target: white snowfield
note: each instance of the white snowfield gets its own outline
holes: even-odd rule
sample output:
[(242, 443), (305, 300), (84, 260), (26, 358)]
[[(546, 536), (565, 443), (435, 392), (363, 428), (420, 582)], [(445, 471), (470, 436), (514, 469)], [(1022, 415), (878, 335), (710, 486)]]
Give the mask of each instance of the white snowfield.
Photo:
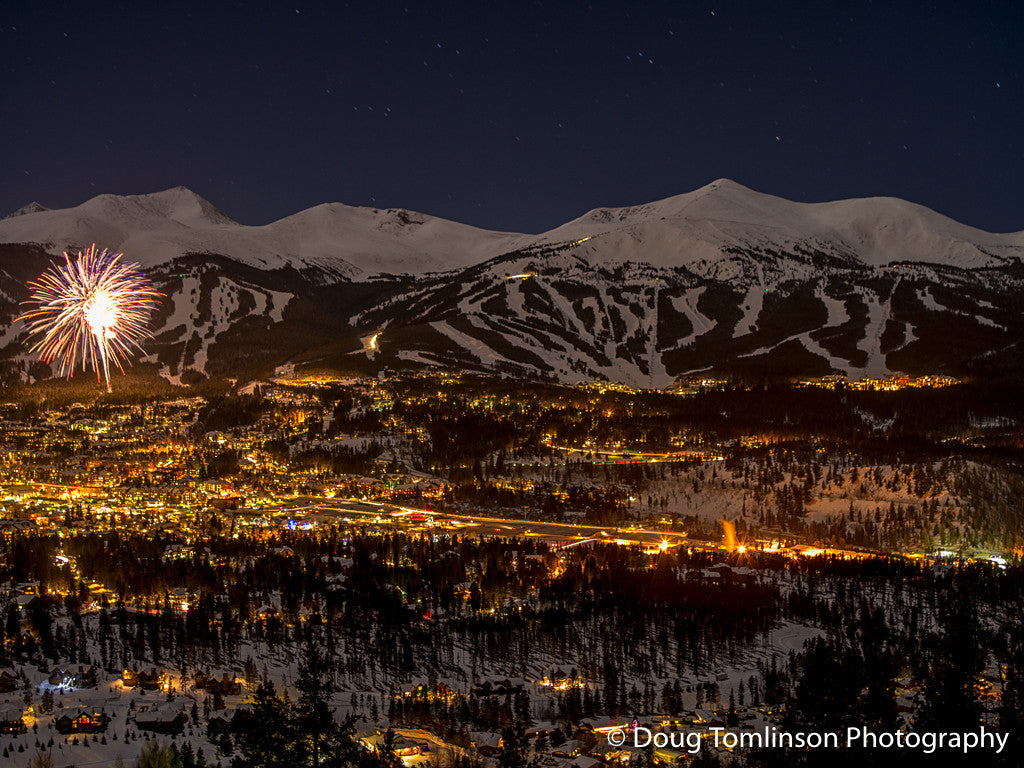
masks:
[(967, 268), (1000, 265), (1004, 258), (1024, 258), (1024, 233), (994, 234), (966, 226), (922, 206), (889, 196), (818, 203), (799, 203), (756, 192), (724, 178), (691, 192), (641, 206), (614, 209), (598, 208), (539, 237), (543, 242), (558, 243), (598, 235), (580, 248), (598, 253), (607, 261), (646, 261), (656, 266), (675, 266), (701, 260), (718, 261), (724, 247), (750, 248), (758, 246), (777, 248), (800, 244), (837, 255), (854, 255), (869, 266), (884, 266), (894, 261), (920, 261)]
[(722, 178), (691, 192), (643, 205), (623, 208), (598, 208), (549, 232), (533, 235), (489, 231), (402, 209), (376, 209), (326, 203), (262, 226), (247, 226), (234, 221), (184, 186), (145, 195), (100, 195), (72, 209), (47, 210), (35, 203), (0, 221), (0, 243), (38, 243), (52, 254), (91, 244), (127, 253), (130, 259), (150, 268), (188, 253), (215, 253), (261, 269), (315, 268), (328, 279), (367, 279), (378, 273), (419, 274), (465, 268), (521, 248), (573, 244), (573, 255), (594, 266), (644, 262), (658, 268), (689, 267), (707, 276), (728, 277), (735, 266), (729, 248), (792, 251), (797, 246), (879, 267), (895, 261), (918, 261), (965, 268), (996, 266), (1011, 258), (1024, 258), (1024, 233), (994, 234), (966, 226), (917, 204), (885, 197), (802, 204), (753, 191)]
[(261, 269), (314, 267), (337, 279), (364, 279), (378, 273), (420, 273), (468, 266), (514, 248), (522, 236), (491, 232), (413, 212), (353, 207), (335, 203), (323, 204), (263, 226), (247, 226), (233, 221), (195, 193), (181, 186), (161, 192), (131, 196), (100, 195), (72, 209), (33, 211), (0, 220), (0, 243), (37, 243), (53, 254), (95, 243), (101, 247), (124, 252), (129, 259), (150, 268), (190, 253), (218, 254)]

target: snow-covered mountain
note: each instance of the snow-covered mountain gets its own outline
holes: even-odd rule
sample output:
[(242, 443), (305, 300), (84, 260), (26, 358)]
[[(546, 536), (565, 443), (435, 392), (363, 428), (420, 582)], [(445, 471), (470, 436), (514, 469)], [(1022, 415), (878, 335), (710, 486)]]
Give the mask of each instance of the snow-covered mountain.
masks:
[(35, 243), (53, 255), (95, 243), (109, 249), (126, 253), (131, 260), (151, 268), (190, 254), (217, 254), (259, 269), (271, 270), (291, 267), (328, 282), (345, 279), (363, 279), (379, 273), (419, 273), (466, 266), (516, 246), (521, 236), (484, 231), (465, 225), (399, 209), (358, 208), (337, 203), (323, 204), (263, 226), (245, 226), (232, 220), (207, 201), (183, 186), (152, 194), (123, 196), (103, 194), (73, 208), (56, 210), (23, 208), (16, 215), (0, 220), (0, 243)]
[(151, 267), (191, 253), (218, 254), (261, 269), (319, 268), (338, 279), (363, 279), (381, 273), (419, 274), (467, 267), (517, 249), (587, 240), (575, 253), (598, 267), (616, 263), (647, 263), (653, 266), (711, 272), (736, 249), (817, 250), (834, 257), (880, 266), (896, 261), (921, 261), (965, 268), (997, 266), (1009, 259), (1024, 258), (1024, 233), (994, 234), (965, 226), (924, 207), (893, 198), (871, 198), (811, 204), (797, 203), (753, 191), (723, 178), (694, 191), (649, 204), (615, 209), (599, 208), (544, 234), (526, 235), (489, 231), (405, 210), (352, 207), (338, 203), (322, 204), (263, 226), (244, 226), (230, 219), (209, 202), (183, 186), (147, 195), (100, 195), (74, 208), (50, 210), (34, 202), (0, 221), (0, 243), (36, 243), (52, 254), (95, 242)]
[(894, 198), (869, 198), (820, 203), (797, 203), (751, 190), (725, 178), (694, 191), (645, 205), (618, 209), (598, 208), (541, 236), (536, 242), (553, 244), (591, 237), (583, 253), (593, 253), (603, 265), (610, 261), (647, 262), (660, 267), (686, 266), (704, 271), (723, 261), (723, 256), (737, 249), (814, 250), (842, 259), (852, 259), (874, 267), (901, 260), (927, 262), (966, 268), (999, 265), (1007, 259), (1024, 258), (1024, 233), (994, 234), (968, 227), (922, 206)]
[[(330, 367), (370, 369), (382, 365), (445, 365), (574, 380), (602, 377), (642, 386), (662, 387), (681, 375), (709, 370), (804, 374), (842, 371), (854, 378), (900, 370), (914, 373), (999, 371), (1016, 366), (1024, 333), (1024, 233), (992, 234), (960, 224), (927, 208), (889, 197), (806, 204), (761, 194), (723, 179), (694, 191), (641, 206), (597, 209), (539, 236), (492, 232), (408, 211), (321, 205), (263, 226), (239, 225), (185, 187), (139, 196), (102, 195), (72, 209), (48, 210), (35, 203), (0, 221), (0, 291), (10, 303), (25, 298), (24, 280), (37, 275), (52, 254), (96, 242), (146, 266), (168, 296), (153, 322), (156, 332), (151, 359), (172, 379), (186, 373), (231, 377), (240, 370), (290, 361)], [(9, 317), (0, 342), (15, 354), (20, 333)]]

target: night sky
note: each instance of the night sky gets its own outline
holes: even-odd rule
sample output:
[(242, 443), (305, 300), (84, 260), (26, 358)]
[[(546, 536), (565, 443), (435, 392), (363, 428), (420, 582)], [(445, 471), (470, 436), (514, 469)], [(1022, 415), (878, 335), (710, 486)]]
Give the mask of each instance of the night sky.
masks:
[(187, 185), (244, 224), (262, 224), (323, 202), (412, 209), (488, 228), (530, 232), (544, 231), (597, 206), (636, 205), (691, 190), (724, 176), (758, 190), (802, 201), (889, 194), (921, 203), (971, 225), (994, 231), (1024, 230), (1024, 3), (696, 3), (433, 3), (269, 4), (220, 2), (151, 4), (134, 1), (126, 4), (10, 2), (0, 5), (0, 215), (35, 200), (53, 208), (75, 205), (99, 193), (134, 194)]

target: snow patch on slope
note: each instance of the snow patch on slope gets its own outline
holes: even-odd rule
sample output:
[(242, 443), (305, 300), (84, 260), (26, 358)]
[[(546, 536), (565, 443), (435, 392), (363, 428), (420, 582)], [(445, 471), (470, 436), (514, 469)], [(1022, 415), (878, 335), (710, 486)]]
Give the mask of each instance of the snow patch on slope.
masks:
[(886, 361), (886, 357), (881, 350), (881, 337), (884, 332), (887, 321), (890, 315), (891, 293), (889, 299), (881, 302), (876, 295), (869, 295), (866, 290), (858, 289), (859, 293), (866, 303), (868, 311), (868, 318), (863, 337), (858, 343), (858, 348), (865, 352), (869, 358), (863, 369), (857, 369), (860, 374), (865, 377), (880, 377), (889, 373)]
[[(972, 319), (981, 324), (1001, 330), (1006, 331), (1006, 327), (983, 315), (977, 313), (973, 314), (939, 303), (933, 295), (929, 287), (925, 287), (916, 291), (916, 295), (918, 299), (927, 309), (937, 312), (946, 312)], [(979, 306), (982, 306), (988, 302), (979, 302)], [(993, 305), (988, 304), (989, 308)]]
[(761, 284), (750, 285), (741, 304), (744, 313), (738, 322), (733, 333), (733, 339), (752, 333), (756, 330), (757, 322), (763, 306), (764, 295), (767, 289)]
[(697, 307), (700, 298), (706, 290), (706, 286), (701, 286), (696, 288), (688, 290), (682, 295), (671, 299), (674, 309), (681, 314), (685, 315), (691, 324), (692, 329), (690, 334), (678, 342), (673, 348), (680, 348), (690, 345), (696, 338), (705, 334), (713, 329), (717, 324), (717, 320), (710, 318), (699, 311)]

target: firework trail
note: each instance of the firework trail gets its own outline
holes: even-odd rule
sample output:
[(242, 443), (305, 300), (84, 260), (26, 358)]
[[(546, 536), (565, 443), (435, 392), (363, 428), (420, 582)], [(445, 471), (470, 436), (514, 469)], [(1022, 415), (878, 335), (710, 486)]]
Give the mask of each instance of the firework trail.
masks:
[(134, 351), (141, 351), (141, 342), (150, 336), (146, 325), (151, 309), (157, 305), (161, 296), (133, 263), (122, 263), (120, 253), (98, 252), (94, 244), (73, 259), (64, 252), (64, 264), (55, 263), (29, 286), (34, 289), (30, 299), (23, 304), (29, 308), (17, 319), (24, 321), (31, 335), (43, 335), (30, 348), (43, 362), (60, 361), (60, 376), (72, 375), (79, 360), (84, 370), (91, 365), (100, 381), (104, 381), (110, 392), (109, 365), (112, 361), (123, 374), (123, 364)]

